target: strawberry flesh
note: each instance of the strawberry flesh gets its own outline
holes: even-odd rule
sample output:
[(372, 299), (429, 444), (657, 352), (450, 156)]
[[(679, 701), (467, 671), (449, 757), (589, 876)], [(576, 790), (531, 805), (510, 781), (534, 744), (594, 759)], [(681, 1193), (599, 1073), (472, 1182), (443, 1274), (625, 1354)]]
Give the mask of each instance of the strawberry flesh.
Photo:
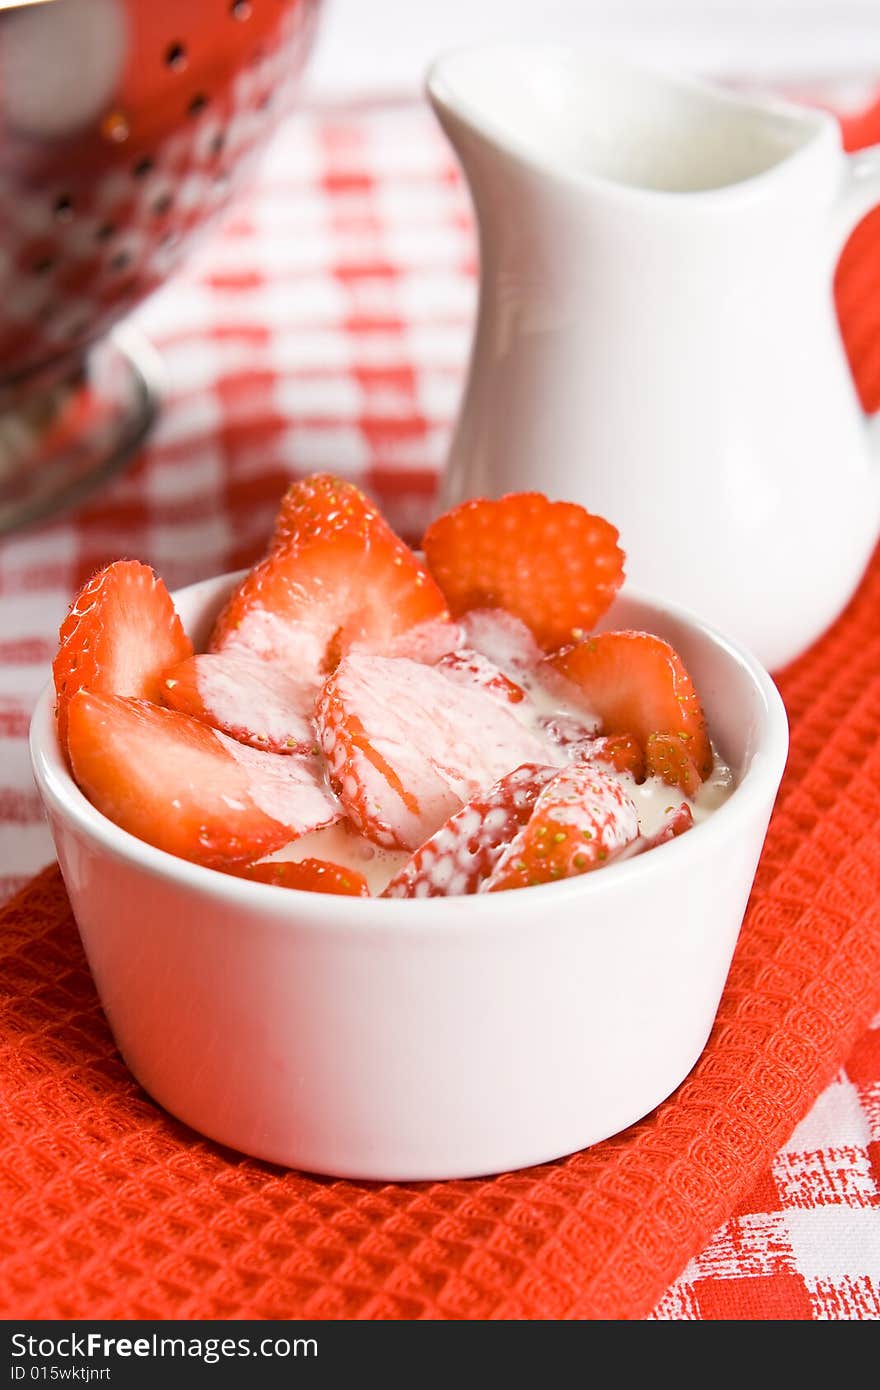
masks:
[(389, 643), (382, 655), (406, 657), (432, 666), (464, 644), (461, 626), (445, 618), (439, 618), (420, 623), (395, 637)]
[(536, 671), (545, 656), (526, 624), (514, 615), (501, 609), (478, 608), (463, 614), (458, 625), (463, 636), (458, 645), (476, 650), (513, 679), (520, 679), (523, 674)]
[(502, 608), (526, 624), (538, 643), (550, 652), (588, 631), (608, 608), (623, 579), (624, 556), (618, 545), (618, 531), (606, 521), (573, 503), (551, 501), (538, 492), (522, 492), (493, 500), (482, 498), (466, 501), (437, 519), (427, 530), (423, 543), (428, 565), (456, 617), (474, 608)]
[(95, 807), (124, 830), (167, 852), (214, 868), (261, 858), (301, 835), (340, 818), (339, 807), (324, 788), (319, 760), (278, 756), (249, 748), (181, 713), (139, 700), (81, 690), (71, 700), (68, 711), (69, 752), (75, 780)]
[(168, 670), (162, 681), (162, 696), (165, 704), (250, 746), (278, 753), (317, 753), (316, 738), (312, 717), (318, 686), (314, 680), (299, 682), (272, 663), (233, 651), (197, 655)]
[(540, 725), (548, 738), (570, 752), (573, 757), (579, 756), (582, 748), (593, 744), (599, 727), (598, 721), (594, 720), (587, 723), (581, 718), (565, 714), (541, 717)]
[(680, 735), (655, 733), (649, 736), (645, 745), (645, 767), (648, 775), (661, 778), (667, 785), (679, 788), (686, 796), (693, 797), (699, 792), (701, 781), (700, 774), (688, 747)]
[(546, 665), (569, 682), (569, 698), (581, 700), (586, 710), (600, 719), (604, 735), (632, 734), (645, 747), (650, 736), (657, 733), (676, 735), (693, 761), (702, 780), (712, 772), (713, 757), (701, 704), (692, 682), (678, 654), (668, 643), (649, 633), (633, 631), (609, 631), (591, 636), (546, 658)]
[(164, 582), (147, 566), (135, 561), (119, 560), (94, 575), (75, 598), (59, 630), (60, 645), (53, 664), (58, 732), (62, 745), (66, 745), (69, 702), (79, 689), (159, 701), (163, 672), (193, 654), (192, 644), (184, 631)]
[(298, 677), (332, 671), (342, 656), (354, 647), (386, 652), (404, 632), (448, 616), (443, 597), (424, 565), (395, 534), (357, 487), (326, 475), (318, 475), (293, 485), (286, 494), (270, 552), (243, 580), (219, 616), (210, 641), (211, 651), (247, 651), (264, 659), (273, 659)]
[(436, 664), (436, 669), (455, 683), (480, 690), (498, 699), (515, 704), (524, 701), (525, 692), (521, 686), (507, 676), (486, 657), (475, 650), (466, 648), (444, 655)]
[(333, 787), (358, 830), (379, 845), (413, 850), (424, 843), (454, 812), (501, 777), (526, 762), (548, 763), (548, 747), (513, 716), (510, 706), (480, 690), (456, 685), (434, 668), (404, 659), (351, 653), (326, 682), (316, 708), (317, 727)]
[(639, 742), (630, 734), (601, 736), (587, 740), (576, 749), (578, 758), (590, 762), (602, 763), (620, 772), (630, 774), (637, 783), (645, 781), (646, 771), (645, 754)]
[(370, 897), (369, 888), (363, 874), (334, 862), (313, 858), (306, 858), (298, 862), (286, 861), (264, 862), (240, 867), (234, 870), (237, 876), (285, 888), (343, 896)]

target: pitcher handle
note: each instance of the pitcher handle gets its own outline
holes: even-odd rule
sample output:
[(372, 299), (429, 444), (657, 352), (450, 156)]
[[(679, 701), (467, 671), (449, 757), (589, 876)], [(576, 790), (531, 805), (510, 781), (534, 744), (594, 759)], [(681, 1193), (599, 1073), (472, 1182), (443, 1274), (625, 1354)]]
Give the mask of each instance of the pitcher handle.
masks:
[(844, 241), (860, 220), (874, 207), (880, 204), (880, 144), (876, 144), (846, 155), (847, 175), (844, 185), (843, 195), (838, 205), (842, 236)]
[[(880, 144), (876, 144), (846, 155), (846, 175), (841, 197), (837, 205), (837, 257), (857, 224), (874, 208), (880, 205)], [(880, 408), (868, 415), (868, 426), (875, 456), (880, 466)]]

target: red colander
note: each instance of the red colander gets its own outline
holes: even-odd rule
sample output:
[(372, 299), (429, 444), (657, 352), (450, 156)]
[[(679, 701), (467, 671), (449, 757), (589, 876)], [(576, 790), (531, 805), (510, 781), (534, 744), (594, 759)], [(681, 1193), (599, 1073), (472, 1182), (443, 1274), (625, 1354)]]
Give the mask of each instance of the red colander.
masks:
[(78, 498), (127, 458), (145, 434), (156, 408), (150, 353), (130, 333), (108, 332), (137, 302), (167, 279), (186, 252), (191, 236), (223, 208), (292, 98), (313, 37), (318, 0), (34, 0), (0, 8), (0, 533), (29, 523)]

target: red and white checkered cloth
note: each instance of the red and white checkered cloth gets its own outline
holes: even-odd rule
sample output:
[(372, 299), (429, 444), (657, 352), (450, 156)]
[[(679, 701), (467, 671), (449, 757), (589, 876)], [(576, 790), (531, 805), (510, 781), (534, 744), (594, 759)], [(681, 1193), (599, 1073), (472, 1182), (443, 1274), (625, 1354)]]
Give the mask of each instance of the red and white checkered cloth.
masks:
[[(267, 532), (285, 478), (323, 468), (352, 477), (378, 497), (393, 524), (410, 538), (418, 537), (429, 512), (460, 388), (474, 305), (475, 254), (468, 200), (447, 150), (425, 110), (403, 105), (344, 115), (299, 115), (275, 143), (255, 189), (181, 277), (137, 316), (165, 358), (168, 380), (161, 421), (140, 461), (75, 515), (0, 544), (0, 893), (4, 897), (53, 855), (31, 779), (25, 746), (29, 714), (53, 654), (57, 628), (72, 593), (95, 568), (122, 554), (147, 560), (175, 587), (253, 560)], [(790, 1140), (751, 1197), (657, 1304), (654, 1318), (880, 1318), (880, 1018)]]

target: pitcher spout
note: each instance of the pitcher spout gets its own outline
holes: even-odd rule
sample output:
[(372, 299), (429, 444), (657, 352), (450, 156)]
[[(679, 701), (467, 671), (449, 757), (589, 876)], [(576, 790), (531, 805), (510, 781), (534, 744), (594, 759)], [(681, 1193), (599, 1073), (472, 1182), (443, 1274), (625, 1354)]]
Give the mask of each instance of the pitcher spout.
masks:
[(769, 100), (756, 100), (686, 77), (669, 76), (605, 57), (597, 58), (558, 46), (502, 44), (457, 51), (438, 59), (428, 74), (427, 91), (439, 119), (466, 168), (476, 143), (552, 177), (659, 193), (694, 194), (740, 185), (768, 173), (796, 156), (822, 134), (833, 140), (837, 129), (829, 115)]

